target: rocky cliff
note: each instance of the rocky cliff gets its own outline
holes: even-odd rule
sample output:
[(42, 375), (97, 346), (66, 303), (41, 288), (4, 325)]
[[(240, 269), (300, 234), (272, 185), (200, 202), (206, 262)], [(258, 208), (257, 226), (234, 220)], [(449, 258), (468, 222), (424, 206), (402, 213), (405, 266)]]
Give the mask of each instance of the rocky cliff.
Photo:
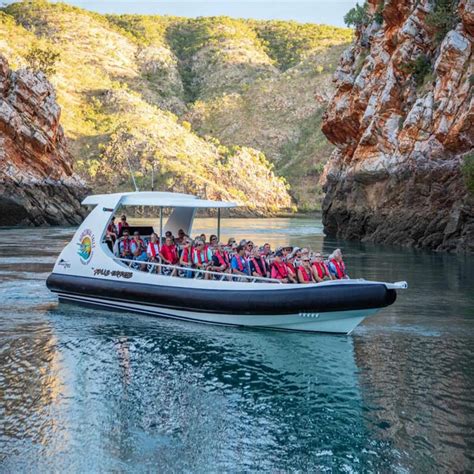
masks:
[(323, 205), (323, 215), (326, 232), (341, 237), (453, 251), (474, 251), (474, 197), (468, 192), (462, 173), (462, 161), (472, 153), (474, 138), (474, 68), (473, 63), (474, 1), (468, 0), (459, 2), (418, 0), (369, 0), (365, 19), (359, 23), (356, 41), (343, 55), (335, 76), (336, 90), (323, 121), (323, 132), (337, 147), (326, 169), (326, 195)]
[(0, 225), (28, 225), (77, 224), (81, 219), (80, 199), (85, 191), (83, 183), (72, 173), (71, 160), (61, 126), (59, 125), (60, 109), (56, 102), (54, 89), (42, 73), (35, 74), (23, 68), (15, 72), (10, 69), (5, 58), (0, 56)]

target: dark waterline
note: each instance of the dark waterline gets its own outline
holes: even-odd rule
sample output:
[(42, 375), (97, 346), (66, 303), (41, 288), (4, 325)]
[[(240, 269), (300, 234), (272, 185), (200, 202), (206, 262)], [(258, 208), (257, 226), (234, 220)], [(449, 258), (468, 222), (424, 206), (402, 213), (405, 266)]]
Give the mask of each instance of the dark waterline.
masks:
[[(170, 472), (263, 471), (431, 472), (472, 470), (474, 465), (474, 258), (336, 241), (324, 238), (320, 222), (313, 219), (237, 219), (224, 221), (224, 237), (251, 237), (256, 243), (297, 244), (328, 252), (338, 245), (344, 249), (351, 276), (390, 281), (407, 280), (411, 287), (393, 305), (362, 324), (351, 337), (283, 333), (208, 326), (59, 305), (43, 284), (59, 251), (72, 236), (72, 229), (0, 229), (0, 472), (42, 472), (165, 471)], [(215, 232), (213, 219), (198, 219), (193, 234)]]

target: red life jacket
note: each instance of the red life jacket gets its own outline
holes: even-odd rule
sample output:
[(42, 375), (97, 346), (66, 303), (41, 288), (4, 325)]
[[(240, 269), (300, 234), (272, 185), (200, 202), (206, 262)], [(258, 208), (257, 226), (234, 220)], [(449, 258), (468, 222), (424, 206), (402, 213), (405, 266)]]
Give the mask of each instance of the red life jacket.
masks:
[(125, 253), (129, 253), (130, 251), (130, 249), (131, 239), (127, 238), (125, 239), (124, 237), (121, 242), (123, 245), (123, 252)]
[(224, 252), (224, 253), (222, 256), (219, 251), (218, 251), (214, 254), (218, 260), (220, 264), (220, 266), (224, 266), (224, 264), (227, 268), (229, 265), (229, 258), (227, 254), (227, 253)]
[(318, 273), (319, 278), (323, 279), (326, 275), (328, 277), (330, 276), (328, 266), (323, 262), (314, 262), (313, 265), (316, 269)]
[(184, 263), (189, 263), (189, 248), (184, 248), (182, 256), (182, 259)]
[(300, 270), (302, 275), (305, 282), (307, 282), (311, 281), (310, 275), (308, 273), (305, 267), (301, 266), (300, 266), (299, 270)]
[(149, 252), (152, 256), (153, 258), (157, 258), (156, 257), (159, 252), (159, 244), (157, 243), (153, 244), (151, 241), (148, 245)]
[(288, 277), (288, 271), (286, 266), (284, 263), (280, 263), (275, 262), (274, 261), (272, 266), (276, 271), (280, 277), (281, 278), (283, 279)]
[(237, 263), (238, 268), (240, 272), (244, 272), (244, 264), (242, 262), (243, 257), (239, 256), (241, 255), (236, 254), (234, 257)]
[(343, 261), (339, 262), (332, 258), (331, 263), (333, 263), (336, 269), (336, 275), (338, 279), (342, 279), (345, 278), (346, 274), (345, 273), (345, 265)]
[(139, 248), (142, 252), (143, 251), (145, 250), (145, 246), (144, 242), (141, 238), (137, 241), (134, 239), (131, 240), (136, 242), (134, 243), (137, 243), (138, 241)]
[(286, 266), (290, 269), (293, 274), (296, 274), (296, 270), (294, 264), (290, 262), (286, 262)]
[(209, 262), (207, 253), (208, 255), (207, 249), (203, 250), (202, 252), (196, 249), (192, 249), (194, 250), (194, 254), (197, 256), (198, 264), (201, 265), (202, 265), (203, 261), (202, 256), (204, 253), (204, 262), (207, 263)]
[(162, 245), (161, 252), (162, 255), (164, 259), (168, 260), (172, 264), (176, 264), (178, 261), (177, 251), (175, 246), (173, 245), (170, 246), (166, 245)]
[(117, 229), (115, 225), (116, 224), (110, 223), (107, 228), (107, 231), (110, 233), (117, 233)]
[(263, 267), (263, 273), (255, 258), (252, 258), (251, 261), (253, 262), (256, 272), (261, 276), (266, 276), (266, 264), (264, 259), (262, 258), (264, 257), (259, 257), (260, 261)]

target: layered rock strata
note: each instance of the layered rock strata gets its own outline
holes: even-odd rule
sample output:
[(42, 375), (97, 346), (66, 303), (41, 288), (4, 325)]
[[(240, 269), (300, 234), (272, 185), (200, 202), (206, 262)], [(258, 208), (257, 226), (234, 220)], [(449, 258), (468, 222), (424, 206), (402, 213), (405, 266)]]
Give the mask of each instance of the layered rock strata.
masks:
[(335, 77), (336, 91), (324, 118), (323, 131), (336, 148), (326, 169), (325, 198), (323, 205), (323, 217), (326, 233), (344, 238), (356, 239), (450, 251), (474, 251), (474, 196), (468, 192), (462, 173), (462, 164), (465, 157), (473, 152), (474, 132), (474, 68), (473, 64), (474, 0), (463, 0), (453, 7), (454, 28), (439, 39), (440, 29), (433, 26), (430, 16), (437, 3), (426, 0), (369, 0), (369, 23), (358, 29), (356, 41), (343, 55)]
[(73, 174), (72, 161), (62, 129), (59, 123), (60, 109), (56, 101), (54, 89), (42, 73), (34, 73), (26, 69), (15, 71), (10, 70), (6, 59), (0, 55), (0, 225), (34, 225), (77, 224), (82, 218), (80, 202), (86, 190), (83, 182)]

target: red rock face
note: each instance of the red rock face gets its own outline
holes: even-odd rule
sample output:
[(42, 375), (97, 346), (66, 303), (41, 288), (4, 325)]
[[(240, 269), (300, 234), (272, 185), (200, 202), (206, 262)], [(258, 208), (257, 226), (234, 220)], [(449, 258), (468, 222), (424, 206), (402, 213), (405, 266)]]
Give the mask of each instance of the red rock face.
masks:
[(25, 69), (14, 72), (10, 70), (6, 59), (0, 55), (0, 225), (32, 225), (74, 224), (80, 222), (82, 215), (80, 200), (85, 192), (85, 186), (72, 172), (72, 161), (62, 129), (59, 123), (60, 109), (56, 101), (53, 87), (42, 73), (33, 73)]
[[(474, 69), (473, 58), (474, 0), (461, 0), (458, 9), (459, 21), (454, 29), (448, 32), (439, 46), (434, 41), (435, 32), (425, 19), (433, 7), (429, 0), (386, 0), (382, 14), (384, 20), (382, 26), (375, 21), (358, 31), (356, 42), (344, 53), (335, 76), (336, 92), (327, 110), (322, 131), (337, 147), (326, 169), (326, 196), (323, 206), (323, 218), (326, 232), (339, 237), (432, 248), (437, 250), (474, 251), (474, 196), (468, 194), (460, 169), (463, 156), (473, 151), (474, 135)], [(412, 72), (417, 60), (426, 69), (418, 78)], [(372, 0), (368, 5), (373, 13), (379, 1)]]

